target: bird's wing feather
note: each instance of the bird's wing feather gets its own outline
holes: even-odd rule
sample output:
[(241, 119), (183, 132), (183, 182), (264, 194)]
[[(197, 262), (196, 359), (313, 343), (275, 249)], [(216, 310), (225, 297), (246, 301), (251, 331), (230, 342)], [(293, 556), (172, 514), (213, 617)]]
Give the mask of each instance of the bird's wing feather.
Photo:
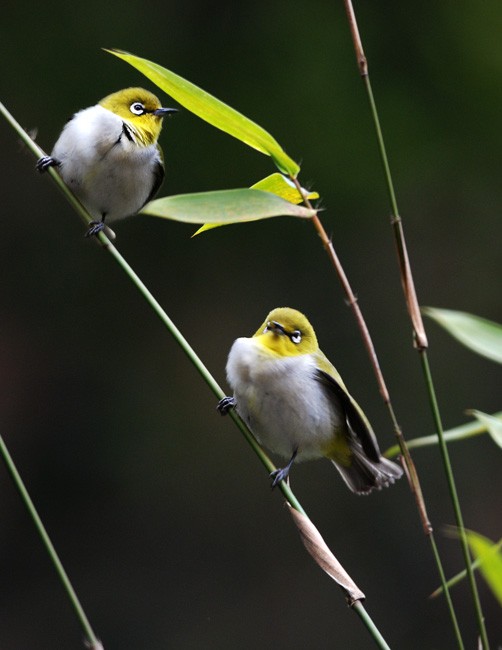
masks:
[(145, 204), (154, 198), (163, 182), (165, 174), (164, 166), (161, 158), (154, 167), (153, 170), (153, 183), (151, 191), (149, 195)]
[(376, 437), (369, 422), (361, 408), (348, 392), (343, 383), (337, 371), (332, 366), (333, 374), (327, 372), (320, 369), (316, 370), (316, 379), (321, 383), (328, 393), (336, 396), (344, 409), (347, 421), (352, 431), (358, 438), (364, 450), (368, 457), (378, 462), (381, 456)]

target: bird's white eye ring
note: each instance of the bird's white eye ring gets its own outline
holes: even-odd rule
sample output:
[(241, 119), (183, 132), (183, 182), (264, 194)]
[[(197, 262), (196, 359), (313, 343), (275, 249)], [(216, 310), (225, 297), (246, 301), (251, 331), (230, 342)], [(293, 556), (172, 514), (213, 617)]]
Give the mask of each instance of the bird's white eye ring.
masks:
[(290, 338), (290, 339), (293, 343), (298, 344), (300, 343), (302, 338), (301, 333), (298, 329), (291, 333)]
[(139, 102), (135, 102), (130, 106), (130, 110), (133, 114), (138, 115), (143, 115), (145, 112), (145, 108), (143, 104)]

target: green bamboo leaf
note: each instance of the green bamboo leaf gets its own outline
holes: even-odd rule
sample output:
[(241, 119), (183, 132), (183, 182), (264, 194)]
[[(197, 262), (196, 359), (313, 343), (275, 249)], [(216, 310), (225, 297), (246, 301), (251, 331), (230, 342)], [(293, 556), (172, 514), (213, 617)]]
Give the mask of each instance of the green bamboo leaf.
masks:
[(259, 189), (265, 191), (271, 192), (292, 203), (297, 204), (301, 203), (306, 198), (310, 200), (315, 200), (319, 198), (319, 194), (316, 192), (311, 192), (301, 187), (301, 196), (293, 182), (282, 174), (278, 173), (274, 173), (259, 181), (250, 187), (253, 189)]
[[(472, 410), (466, 412), (476, 416), (477, 420), (456, 427), (444, 432), (444, 438), (446, 442), (450, 442), (470, 438), (488, 432), (497, 444), (502, 447), (498, 432), (502, 426), (502, 412), (498, 412), (492, 415), (481, 414), (484, 418), (479, 417), (480, 412)], [(432, 435), (425, 436), (407, 441), (407, 445), (409, 449), (424, 447), (438, 444), (438, 437), (436, 433)], [(384, 456), (387, 458), (392, 458), (398, 455), (401, 451), (399, 445), (394, 445), (385, 451)]]
[[(251, 186), (251, 189), (258, 189), (270, 192), (292, 203), (297, 204), (303, 201), (305, 196), (310, 200), (314, 200), (319, 198), (318, 192), (310, 192), (302, 188), (303, 197), (301, 196), (293, 182), (282, 174), (274, 173)], [(227, 223), (207, 223), (202, 226), (191, 236), (194, 237), (208, 230), (227, 225)]]
[(137, 69), (155, 84), (179, 103), (202, 119), (259, 151), (271, 157), (280, 171), (295, 177), (298, 173), (300, 168), (284, 151), (277, 141), (264, 129), (234, 109), (185, 79), (165, 68), (153, 62), (123, 51), (114, 49), (104, 49), (110, 53), (125, 61)]
[(469, 413), (475, 416), (480, 423), (484, 426), (491, 437), (498, 446), (502, 448), (502, 420), (490, 415), (477, 410), (470, 410)]
[(187, 194), (165, 197), (150, 202), (142, 209), (141, 213), (149, 215), (182, 222), (199, 224), (212, 223), (239, 223), (253, 221), (280, 216), (290, 216), (302, 218), (310, 218), (316, 215), (316, 211), (305, 207), (293, 204), (269, 192), (246, 188)]
[(479, 569), (501, 606), (502, 606), (502, 554), (495, 544), (488, 539), (481, 535), (472, 531), (466, 531), (468, 542), (474, 556), (480, 560)]
[(501, 364), (502, 362), (502, 325), (494, 322), (465, 312), (427, 307), (422, 310), (424, 314), (432, 318), (449, 332), (454, 337), (463, 344), (475, 352)]
[[(451, 578), (446, 583), (449, 589), (465, 579), (467, 575), (467, 571), (464, 569)], [(491, 552), (496, 552), (502, 550), (502, 539), (495, 544), (491, 547)], [(438, 596), (443, 593), (443, 587), (439, 586), (430, 596), (430, 598), (434, 598)], [(482, 558), (478, 557), (472, 562), (472, 568), (477, 570), (481, 564)], [(466, 534), (469, 534), (468, 530)]]

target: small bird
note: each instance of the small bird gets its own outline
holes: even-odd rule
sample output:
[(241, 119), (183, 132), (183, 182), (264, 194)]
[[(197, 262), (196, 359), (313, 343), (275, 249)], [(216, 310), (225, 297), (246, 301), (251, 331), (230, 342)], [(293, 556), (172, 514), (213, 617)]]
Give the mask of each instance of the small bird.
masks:
[(38, 172), (43, 172), (52, 166), (57, 168), (62, 178), (96, 220), (92, 222), (86, 236), (96, 235), (104, 228), (105, 220), (110, 221), (136, 214), (156, 194), (164, 178), (164, 167), (162, 151), (158, 143), (164, 116), (178, 111), (174, 108), (163, 108), (158, 98), (150, 92), (141, 88), (127, 88), (106, 96), (94, 106), (79, 111), (66, 123), (50, 155), (40, 158), (37, 163)]
[(261, 445), (290, 460), (285, 467), (271, 472), (272, 488), (287, 477), (295, 460), (307, 460), (325, 457), (332, 461), (349, 488), (355, 493), (364, 494), (391, 484), (402, 475), (402, 469), (396, 464), (382, 457), (372, 428), (361, 408), (349, 393), (337, 371), (320, 349), (313, 327), (303, 314), (291, 308), (276, 308), (270, 312), (261, 326), (252, 338), (240, 337), (233, 343), (226, 367), (228, 381), (234, 392), (234, 396), (222, 399), (217, 406), (222, 415), (234, 406)]

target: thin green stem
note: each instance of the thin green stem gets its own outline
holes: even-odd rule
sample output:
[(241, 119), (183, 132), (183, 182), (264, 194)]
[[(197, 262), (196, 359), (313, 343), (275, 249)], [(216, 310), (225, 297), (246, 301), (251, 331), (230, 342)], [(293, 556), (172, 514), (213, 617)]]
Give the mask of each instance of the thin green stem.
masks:
[(353, 608), (359, 616), (364, 622), (371, 635), (377, 646), (383, 650), (390, 650), (390, 648), (383, 637), (379, 631), (374, 625), (372, 621), (359, 600), (353, 606)]
[[(427, 346), (427, 340), (417, 300), (402, 227), (402, 221), (399, 215), (396, 197), (382, 132), (367, 70), (363, 78), (367, 92), (377, 137), (392, 213), (392, 222), (394, 229), (396, 246), (401, 272), (401, 277), (409, 314), (413, 324), (416, 344), (419, 350), (425, 350)], [(429, 538), (441, 581), (443, 587), (450, 616), (458, 646), (462, 650), (464, 645), (454, 607), (449, 592), (441, 560), (431, 527)]]
[[(442, 435), (442, 427), (439, 415), (439, 409), (427, 359), (427, 339), (419, 308), (408, 258), (401, 217), (399, 215), (395, 193), (382, 132), (368, 74), (364, 78), (374, 122), (392, 210), (392, 219), (401, 271), (401, 275), (409, 312), (413, 323), (416, 344), (422, 360), (430, 402), (440, 442), (440, 446), (444, 469), (446, 474), (456, 520), (460, 533), (460, 539), (476, 613), (477, 624), (484, 650), (489, 650), (489, 645), (484, 618), (474, 575), (471, 565), (471, 560), (452, 469), (446, 444)], [(448, 593), (447, 600), (459, 646), (463, 647), (458, 624), (453, 608), (451, 600)], [(449, 592), (444, 576), (444, 572), (440, 563), (438, 565), (445, 595)], [(434, 542), (435, 557), (439, 561), (439, 556)]]
[[(0, 451), (14, 482), (31, 517), (66, 592), (71, 602), (78, 619), (88, 640), (89, 646), (92, 650), (99, 650), (102, 646), (96, 637), (86, 615), (44, 526), (39, 516), (16, 468), (4, 442), (1, 438), (1, 444)], [(0, 101), (0, 112), (17, 133), (23, 142), (37, 158), (46, 155), (44, 151), (34, 142)], [(60, 190), (65, 196), (82, 220), (87, 224), (92, 220), (80, 203), (68, 189), (54, 169), (47, 170)]]
[[(383, 135), (369, 76), (367, 61), (363, 48), (354, 11), (351, 0), (344, 0), (348, 20), (359, 70), (366, 92), (374, 125), (388, 193), (392, 217), (391, 221), (393, 228), (400, 269), (401, 278), (407, 307), (413, 327), (416, 347), (426, 358), (425, 351), (428, 345), (426, 334), (418, 302), (408, 255), (402, 222), (399, 211)], [(476, 614), (480, 633), (484, 646), (484, 650), (488, 649), (485, 627), (474, 580), (471, 587), (476, 607)], [(439, 554), (431, 530), (430, 537), (433, 551), (445, 594), (448, 590)], [(464, 647), (452, 602), (448, 594), (447, 602), (457, 641), (460, 648)], [(439, 414), (432, 382), (427, 382), (431, 404), (436, 402), (436, 414)], [(409, 452), (406, 445), (407, 454), (406, 463), (408, 467)], [(461, 519), (457, 521), (460, 527)], [(461, 534), (465, 537), (465, 530)], [(447, 472), (447, 463), (444, 468)]]
[[(457, 525), (469, 583), (474, 603), (480, 636), (484, 650), (489, 650), (489, 643), (478, 591), (464, 523), (448, 450), (444, 436), (441, 418), (435, 392), (427, 354), (425, 350), (421, 350), (420, 354), (425, 378), (428, 389), (430, 402), (432, 410), (439, 442), (439, 446), (442, 458)], [(443, 585), (444, 590), (446, 581)]]
[(32, 519), (46, 549), (55, 568), (86, 636), (90, 648), (97, 650), (102, 647), (93, 630), (75, 591), (54, 547), (48, 534), (40, 518), (32, 500), (25, 486), (2, 437), (0, 435), (0, 452), (15, 485)]
[(405, 240), (401, 217), (399, 213), (396, 196), (384, 140), (377, 109), (368, 72), (363, 78), (372, 115), (382, 164), (384, 170), (385, 182), (388, 192), (391, 211), (391, 221), (394, 232), (394, 237), (398, 256), (404, 293), (409, 314), (413, 325), (416, 345), (418, 349), (423, 349), (428, 347), (427, 339), (420, 309), (418, 303)]
[(441, 560), (434, 536), (432, 530), (429, 537), (431, 546), (436, 562), (440, 576), (440, 580), (450, 614), (455, 636), (460, 650), (464, 650), (464, 646), (461, 632), (455, 612), (454, 606), (451, 597), (450, 591), (448, 587), (448, 583), (443, 568)]
[[(219, 400), (225, 396), (221, 388), (185, 338), (138, 276), (111, 242), (104, 232), (100, 232), (97, 237), (104, 249), (113, 257), (172, 335), (215, 395)], [(231, 417), (239, 428), (248, 442), (269, 472), (274, 470), (275, 466), (257, 442), (247, 426), (237, 413), (230, 411)], [(388, 646), (360, 601), (356, 601), (352, 606), (370, 632), (381, 649), (388, 650)], [(87, 223), (91, 222), (91, 217), (53, 169), (49, 169), (51, 176), (61, 190), (82, 219)], [(32, 140), (7, 110), (0, 102), (0, 111), (36, 157), (40, 157), (45, 154)], [(25, 502), (31, 514), (36, 516), (37, 527), (44, 540), (49, 542), (51, 550), (50, 555), (64, 584), (70, 585), (65, 572), (48, 538), (44, 537), (45, 530), (38, 516)], [(281, 481), (279, 485), (284, 497), (293, 508), (306, 516), (305, 511), (285, 481)], [(101, 649), (93, 634), (90, 639), (95, 645), (91, 646), (92, 650)], [(72, 590), (75, 603), (79, 602)], [(79, 613), (87, 620), (80, 607)]]
[(367, 96), (370, 106), (370, 110), (373, 117), (376, 134), (379, 145), (379, 149), (385, 177), (387, 190), (392, 213), (395, 217), (399, 214), (396, 195), (395, 192), (390, 167), (386, 150), (382, 131), (375, 101), (368, 72), (367, 71), (363, 78), (367, 94)]

